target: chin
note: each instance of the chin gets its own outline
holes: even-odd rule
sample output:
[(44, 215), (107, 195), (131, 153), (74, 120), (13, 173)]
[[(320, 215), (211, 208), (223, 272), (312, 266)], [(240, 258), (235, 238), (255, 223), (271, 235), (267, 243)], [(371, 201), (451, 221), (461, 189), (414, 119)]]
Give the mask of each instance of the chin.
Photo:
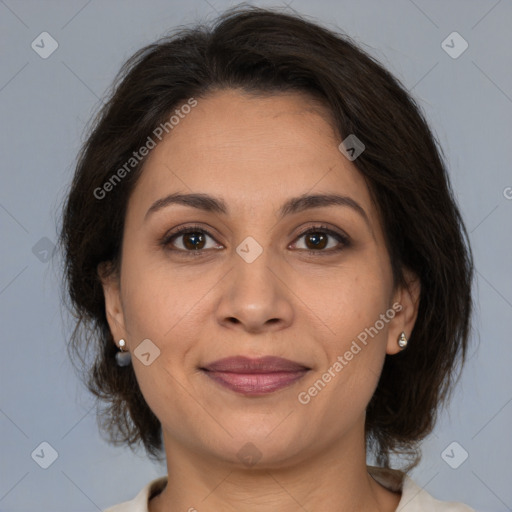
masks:
[(234, 465), (241, 469), (243, 468), (257, 470), (274, 470), (286, 467), (306, 459), (305, 453), (307, 447), (304, 443), (304, 437), (297, 432), (291, 433), (280, 430), (272, 435), (272, 429), (275, 429), (275, 425), (271, 428), (256, 428), (249, 432), (239, 432), (230, 438), (224, 435), (222, 440), (210, 440), (209, 445), (203, 448), (209, 451), (212, 457), (217, 458), (230, 465)]

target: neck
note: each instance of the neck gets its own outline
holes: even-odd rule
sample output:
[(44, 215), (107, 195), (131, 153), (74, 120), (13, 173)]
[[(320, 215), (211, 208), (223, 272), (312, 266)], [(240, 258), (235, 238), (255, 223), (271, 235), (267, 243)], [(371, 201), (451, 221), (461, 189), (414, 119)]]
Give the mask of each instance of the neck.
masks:
[(354, 512), (358, 511), (373, 512), (395, 512), (401, 495), (387, 490), (373, 479), (367, 472), (364, 437), (358, 436), (357, 442), (351, 435), (337, 446), (329, 445), (328, 449), (314, 455), (308, 454), (298, 455), (293, 462), (277, 464), (256, 464), (252, 467), (241, 467), (239, 462), (221, 460), (186, 448), (168, 438), (164, 435), (167, 456), (168, 480), (166, 488), (157, 496), (150, 501), (150, 512), (168, 512), (176, 510), (205, 512), (224, 511), (265, 512), (269, 511), (292, 512), (299, 510), (330, 512)]

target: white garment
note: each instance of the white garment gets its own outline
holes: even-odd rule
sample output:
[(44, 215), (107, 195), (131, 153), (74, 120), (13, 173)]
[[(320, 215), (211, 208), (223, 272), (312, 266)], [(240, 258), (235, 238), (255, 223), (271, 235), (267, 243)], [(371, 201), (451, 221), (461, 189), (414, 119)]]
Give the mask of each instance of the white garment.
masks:
[[(475, 512), (473, 509), (461, 503), (453, 502), (440, 501), (434, 498), (428, 493), (414, 482), (409, 476), (397, 470), (388, 470), (371, 466), (367, 466), (368, 471), (373, 478), (389, 490), (396, 492), (401, 491), (402, 495), (398, 506), (395, 512)], [(167, 482), (167, 477), (163, 477), (154, 480), (144, 487), (134, 499), (117, 505), (107, 509), (105, 512), (148, 512), (148, 503), (149, 499), (163, 490)]]

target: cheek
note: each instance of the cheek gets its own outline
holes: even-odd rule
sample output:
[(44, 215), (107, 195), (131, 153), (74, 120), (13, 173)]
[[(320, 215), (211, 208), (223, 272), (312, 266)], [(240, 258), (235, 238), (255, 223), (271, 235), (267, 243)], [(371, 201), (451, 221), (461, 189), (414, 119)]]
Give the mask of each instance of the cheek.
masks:
[(331, 342), (338, 341), (342, 344), (355, 337), (366, 328), (374, 324), (381, 314), (387, 310), (391, 287), (386, 270), (377, 265), (374, 261), (365, 261), (361, 260), (349, 264), (343, 264), (333, 267), (320, 269), (314, 273), (296, 272), (300, 277), (293, 277), (293, 291), (307, 309), (313, 313), (312, 320), (324, 332)]
[(386, 280), (380, 275), (365, 273), (358, 280), (357, 276), (352, 283), (350, 297), (344, 303), (344, 309), (339, 311), (338, 320), (336, 328), (340, 335), (340, 341), (337, 345), (336, 353), (331, 353), (331, 360), (341, 355), (346, 362), (344, 370), (349, 376), (353, 386), (366, 387), (366, 382), (370, 389), (378, 377), (385, 357), (389, 324), (392, 318), (389, 314), (388, 289)]
[(156, 261), (141, 250), (130, 250), (123, 260), (121, 275), (121, 290), (126, 328), (134, 338), (147, 338), (154, 339), (156, 343), (162, 343), (172, 336), (172, 332), (180, 329), (185, 318), (193, 312), (194, 304), (198, 303), (203, 293), (201, 287), (181, 269), (167, 264), (164, 259)]
[(324, 345), (327, 362), (319, 368), (306, 387), (299, 389), (298, 402), (310, 408), (309, 415), (323, 418), (325, 422), (338, 425), (342, 431), (349, 428), (356, 420), (362, 416), (377, 386), (386, 354), (387, 323), (380, 329), (376, 328), (376, 323), (380, 321), (381, 309), (377, 307), (372, 310), (367, 309), (357, 317), (351, 312), (347, 313), (346, 321), (341, 316), (337, 325), (339, 335), (336, 338), (335, 342)]
[(189, 442), (190, 431), (194, 429), (194, 425), (205, 425), (205, 411), (200, 401), (196, 400), (186, 384), (184, 376), (166, 362), (164, 352), (151, 366), (145, 366), (138, 364), (134, 366), (136, 376), (139, 387), (146, 403), (165, 428), (166, 432), (171, 434), (173, 438), (183, 443)]
[[(317, 379), (309, 389), (303, 389), (308, 396), (303, 396), (304, 401), (310, 399), (319, 414), (323, 409), (329, 416), (332, 404), (335, 414), (342, 410), (351, 416), (362, 413), (376, 388), (386, 353), (387, 337), (389, 323), (394, 316), (390, 310), (389, 299), (391, 283), (385, 271), (376, 265), (367, 265), (360, 261), (359, 265), (340, 269), (323, 281), (323, 292), (317, 287), (309, 287), (310, 304), (316, 304), (316, 309), (323, 324), (328, 327), (328, 335), (322, 342), (325, 358), (317, 371)], [(304, 292), (308, 288), (304, 283)], [(312, 289), (317, 290), (312, 296)]]

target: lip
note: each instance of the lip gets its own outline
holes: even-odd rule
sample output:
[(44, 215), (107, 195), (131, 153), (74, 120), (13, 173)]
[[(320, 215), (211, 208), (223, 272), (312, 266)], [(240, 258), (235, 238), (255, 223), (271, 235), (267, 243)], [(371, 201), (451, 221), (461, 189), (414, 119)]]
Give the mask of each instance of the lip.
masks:
[(236, 356), (221, 359), (205, 365), (202, 369), (209, 371), (250, 374), (255, 373), (293, 372), (310, 369), (304, 365), (284, 358), (272, 356), (268, 356), (257, 358), (251, 358), (243, 356)]
[(261, 395), (271, 393), (290, 385), (303, 377), (311, 369), (301, 364), (280, 357), (268, 356), (254, 359), (240, 356), (221, 359), (200, 368), (207, 376), (217, 383), (236, 392), (246, 395)]

